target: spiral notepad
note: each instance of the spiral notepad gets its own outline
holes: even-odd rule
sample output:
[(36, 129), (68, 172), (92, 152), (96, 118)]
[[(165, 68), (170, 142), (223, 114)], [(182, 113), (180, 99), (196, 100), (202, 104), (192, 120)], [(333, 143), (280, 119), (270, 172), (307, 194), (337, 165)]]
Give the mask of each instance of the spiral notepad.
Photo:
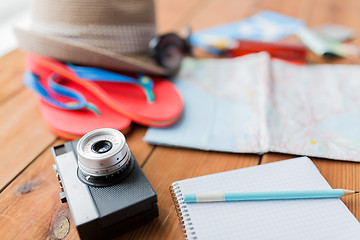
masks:
[(170, 189), (183, 231), (186, 239), (252, 239), (342, 239), (347, 240), (358, 239), (360, 235), (360, 224), (340, 199), (320, 199), (259, 201), (204, 203), (184, 203), (182, 194), (189, 193), (232, 192), (304, 190), (309, 189), (331, 189), (330, 185), (326, 181), (309, 158), (303, 157), (230, 171), (174, 182)]

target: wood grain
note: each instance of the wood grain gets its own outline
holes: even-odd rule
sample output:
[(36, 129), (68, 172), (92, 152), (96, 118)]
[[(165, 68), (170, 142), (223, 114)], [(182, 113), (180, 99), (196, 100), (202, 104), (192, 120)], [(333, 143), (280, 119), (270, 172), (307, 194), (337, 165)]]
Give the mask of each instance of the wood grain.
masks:
[(191, 1), (175, 0), (167, 1), (169, 0), (155, 0), (156, 12), (156, 21), (159, 34), (160, 33), (174, 32), (181, 33), (182, 29), (187, 26), (189, 19), (198, 13), (199, 9), (203, 8), (207, 4), (207, 0), (195, 0)]
[(19, 50), (15, 50), (0, 58), (0, 87), (1, 85), (0, 92), (0, 104), (2, 104), (11, 97), (15, 95), (24, 88), (22, 82), (22, 78), (24, 70), (24, 56), (26, 55)]
[(155, 147), (154, 145), (151, 145), (147, 143), (142, 140), (146, 132), (147, 128), (139, 125), (133, 124), (132, 129), (125, 137), (129, 148), (130, 148), (132, 153), (138, 162), (140, 166), (142, 166), (151, 153)]
[[(30, 166), (0, 194), (0, 229), (5, 230), (1, 232), (1, 239), (62, 239), (64, 235), (68, 236), (67, 239), (77, 239), (77, 232), (75, 228), (70, 228), (73, 224), (70, 212), (67, 204), (62, 204), (59, 197), (60, 190), (58, 182), (52, 167), (54, 162), (50, 150), (46, 148), (46, 151), (38, 157), (34, 163)], [(56, 141), (53, 145), (61, 144), (64, 141)]]
[[(315, 158), (312, 157), (310, 158), (319, 170), (320, 172), (328, 182), (332, 188), (339, 188), (353, 190), (360, 190), (360, 164), (356, 162), (351, 162), (331, 160), (327, 159)], [(360, 222), (360, 200), (358, 195), (352, 195), (341, 198), (341, 199)], [(293, 158), (299, 156), (284, 154), (274, 153), (270, 153), (264, 155), (261, 160), (261, 164)]]
[(25, 89), (13, 97), (0, 106), (0, 131), (1, 135), (0, 144), (1, 159), (0, 164), (0, 191), (19, 173), (55, 140), (55, 136), (49, 132), (40, 115), (38, 108), (37, 100), (29, 89)]
[(198, 13), (191, 18), (188, 19), (189, 22), (194, 31), (213, 26), (233, 21), (250, 16), (255, 13), (255, 5), (258, 1), (228, 1), (215, 0), (211, 1), (207, 1), (207, 4), (204, 4), (201, 9), (199, 9)]
[(313, 1), (311, 0), (304, 0), (300, 1), (296, 0), (290, 0), (286, 1), (278, 0), (266, 1), (268, 0), (263, 0), (261, 1), (257, 1), (259, 2), (255, 5), (256, 7), (256, 11), (258, 12), (268, 10), (274, 11), (282, 14), (303, 20), (306, 24), (308, 16), (313, 12), (312, 9)]

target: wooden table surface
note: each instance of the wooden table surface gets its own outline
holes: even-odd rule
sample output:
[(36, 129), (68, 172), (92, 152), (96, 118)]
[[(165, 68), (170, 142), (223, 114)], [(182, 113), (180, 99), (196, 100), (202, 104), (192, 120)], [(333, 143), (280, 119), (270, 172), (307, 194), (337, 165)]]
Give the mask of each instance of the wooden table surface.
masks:
[[(0, 166), (0, 239), (79, 239), (67, 204), (61, 204), (59, 197), (60, 188), (52, 168), (54, 162), (49, 147), (65, 142), (49, 132), (40, 115), (36, 96), (22, 84), (22, 76), (24, 72), (24, 53), (16, 50), (0, 58)], [(184, 239), (168, 189), (172, 181), (281, 160), (297, 156), (272, 153), (268, 153), (261, 156), (252, 154), (234, 154), (155, 146), (145, 143), (142, 139), (146, 131), (146, 127), (134, 125), (132, 130), (126, 137), (130, 148), (158, 195), (160, 214), (158, 218), (121, 236), (117, 239)], [(194, 0), (190, 1), (178, 0), (156, 0), (158, 30), (162, 33), (169, 31), (180, 31), (184, 25), (189, 24), (195, 30), (248, 17), (262, 10), (274, 10), (287, 15), (302, 19), (311, 27), (329, 22), (345, 25), (355, 30), (359, 35), (360, 21), (360, 1), (356, 0), (290, 0), (285, 1), (253, 0)], [(333, 188), (360, 189), (360, 163), (311, 158), (325, 178)], [(358, 196), (349, 196), (342, 200), (359, 221), (360, 219), (360, 201)], [(352, 41), (360, 47), (359, 37)], [(347, 61), (336, 61), (342, 63)]]

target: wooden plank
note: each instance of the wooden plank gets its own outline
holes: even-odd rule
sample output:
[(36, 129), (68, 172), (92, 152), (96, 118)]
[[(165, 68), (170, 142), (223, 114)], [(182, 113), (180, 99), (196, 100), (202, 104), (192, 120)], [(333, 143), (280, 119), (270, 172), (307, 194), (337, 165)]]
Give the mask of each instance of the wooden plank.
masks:
[[(68, 239), (78, 238), (76, 229), (68, 227), (74, 225), (72, 221), (69, 209), (67, 204), (61, 204), (59, 196), (60, 188), (52, 166), (54, 162), (49, 149), (48, 149), (0, 194), (0, 229), (2, 239), (62, 239), (64, 235), (68, 235)], [(62, 144), (62, 141), (57, 141), (54, 145)]]
[(194, 31), (221, 24), (240, 20), (251, 16), (259, 12), (267, 10), (271, 10), (290, 16), (301, 19), (307, 18), (311, 5), (311, 0), (306, 0), (300, 1), (294, 0), (284, 1), (280, 0), (266, 1), (268, 0), (250, 1), (230, 1), (212, 0), (203, 5), (197, 14), (191, 18), (187, 18)]
[[(360, 163), (355, 162), (351, 162), (332, 160), (327, 159), (315, 158), (311, 157), (311, 159), (317, 167), (321, 173), (331, 186), (333, 188), (342, 188), (347, 189), (360, 190)], [(358, 195), (351, 195), (341, 199), (360, 222), (360, 200)], [(262, 164), (293, 158), (299, 156), (284, 154), (274, 153), (270, 153), (264, 155), (261, 160), (261, 164)]]
[(159, 33), (176, 32), (181, 33), (181, 30), (188, 24), (188, 19), (198, 12), (200, 8), (201, 8), (205, 5), (207, 1), (205, 0), (184, 1), (180, 0), (174, 0), (170, 1), (166, 0), (155, 0), (156, 12), (156, 20), (158, 31)]
[(356, 0), (348, 0), (346, 1), (327, 1), (325, 6), (324, 1), (312, 1), (312, 11), (308, 17), (307, 22), (310, 27), (321, 25), (325, 23), (333, 23), (343, 25), (354, 29), (355, 32), (359, 33), (358, 28), (360, 24), (358, 20), (359, 20), (359, 14), (360, 2)]
[(213, 26), (233, 21), (239, 20), (246, 17), (250, 16), (255, 13), (255, 7), (253, 6), (257, 3), (254, 1), (230, 1), (212, 0), (214, 1), (209, 1), (205, 4), (198, 10), (197, 14), (190, 17), (186, 19), (194, 31)]
[(157, 147), (146, 162), (143, 169), (158, 196), (158, 203), (160, 215), (157, 219), (124, 235), (119, 237), (119, 239), (149, 239), (149, 235), (153, 239), (183, 239), (183, 235), (176, 214), (169, 190), (170, 185), (175, 181), (219, 172), (241, 168), (259, 164), (259, 155), (235, 154), (212, 152), (161, 147)]
[(0, 161), (0, 191), (19, 173), (45, 149), (49, 144), (53, 142), (56, 138), (53, 134), (49, 132), (40, 115), (38, 108), (37, 100), (29, 89), (25, 89), (10, 99), (0, 106), (0, 131), (1, 135), (0, 144), (0, 151), (2, 155)]
[(18, 93), (24, 87), (22, 83), (22, 78), (24, 70), (24, 53), (18, 50), (15, 50), (0, 58), (0, 86), (1, 84), (0, 92), (0, 105), (2, 102)]
[(256, 6), (256, 11), (258, 12), (268, 10), (274, 11), (279, 13), (282, 14), (303, 20), (306, 22), (306, 20), (308, 16), (311, 12), (312, 2), (314, 1), (308, 0), (301, 0), (303, 1), (293, 0), (284, 1), (280, 0), (274, 0), (270, 1), (264, 0), (262, 1), (257, 3)]
[(133, 125), (131, 130), (126, 136), (125, 135), (128, 146), (136, 159), (138, 162), (140, 166), (142, 166), (155, 147), (154, 145), (151, 145), (142, 140), (146, 132), (147, 128), (147, 127), (142, 126), (134, 124)]

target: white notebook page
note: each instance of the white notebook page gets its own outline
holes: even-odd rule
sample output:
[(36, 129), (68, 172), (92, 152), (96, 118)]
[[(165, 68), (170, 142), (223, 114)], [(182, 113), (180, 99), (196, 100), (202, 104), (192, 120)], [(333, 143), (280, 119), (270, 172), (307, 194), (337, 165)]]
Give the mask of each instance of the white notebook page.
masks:
[(174, 182), (173, 187), (178, 190), (177, 195), (183, 214), (186, 232), (189, 239), (279, 239), (338, 239), (351, 240), (360, 239), (360, 224), (340, 199), (290, 200), (266, 201), (229, 202), (221, 203), (198, 203), (188, 204), (181, 202), (181, 194), (189, 193), (259, 191), (288, 190), (331, 189), (329, 185), (309, 158), (302, 157), (293, 159), (241, 169)]

